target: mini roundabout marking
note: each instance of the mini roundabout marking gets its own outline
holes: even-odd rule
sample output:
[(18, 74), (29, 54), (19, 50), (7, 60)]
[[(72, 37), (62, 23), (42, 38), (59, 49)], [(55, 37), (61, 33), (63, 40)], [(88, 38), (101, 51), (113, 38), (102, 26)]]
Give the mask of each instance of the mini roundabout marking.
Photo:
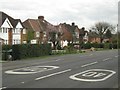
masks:
[(59, 68), (58, 66), (29, 66), (31, 67), (27, 67), (16, 69), (5, 71), (6, 74), (19, 74), (17, 75), (22, 74), (33, 74), (37, 73), (51, 70)]

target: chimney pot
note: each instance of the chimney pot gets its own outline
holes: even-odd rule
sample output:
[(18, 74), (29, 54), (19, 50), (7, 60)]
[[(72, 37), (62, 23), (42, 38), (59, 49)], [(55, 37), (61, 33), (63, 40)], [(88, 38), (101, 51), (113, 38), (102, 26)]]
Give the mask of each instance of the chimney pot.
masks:
[(44, 20), (44, 16), (38, 16), (38, 19), (42, 21)]

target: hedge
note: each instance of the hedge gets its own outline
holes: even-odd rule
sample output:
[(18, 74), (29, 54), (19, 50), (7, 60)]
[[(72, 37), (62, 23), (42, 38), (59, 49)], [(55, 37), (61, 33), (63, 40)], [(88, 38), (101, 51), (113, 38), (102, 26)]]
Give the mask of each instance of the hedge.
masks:
[(3, 45), (2, 48), (2, 60), (7, 60), (8, 59), (8, 55), (12, 53), (8, 51), (13, 47), (9, 45)]
[[(118, 47), (117, 43), (111, 43), (113, 44), (109, 43), (87, 43), (82, 45), (83, 47), (81, 48), (85, 49), (89, 49), (93, 47), (96, 48), (100, 48), (109, 49), (113, 49), (111, 48), (116, 49), (117, 49), (117, 45)], [(120, 45), (119, 46), (120, 48)]]
[[(51, 44), (39, 44), (41, 45), (37, 44), (32, 45), (34, 44), (23, 44), (21, 45), (13, 45), (11, 46), (12, 52), (12, 56), (14, 60), (22, 59), (26, 58), (30, 57), (28, 58), (33, 57), (37, 57), (46, 55), (50, 55), (52, 53)], [(3, 50), (4, 50), (6, 46), (3, 46)], [(10, 47), (9, 45), (8, 47)]]

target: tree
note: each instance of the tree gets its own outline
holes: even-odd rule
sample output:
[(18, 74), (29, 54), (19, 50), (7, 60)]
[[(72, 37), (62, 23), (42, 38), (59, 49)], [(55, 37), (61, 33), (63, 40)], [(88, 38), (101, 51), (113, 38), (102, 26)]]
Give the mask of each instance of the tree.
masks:
[(83, 28), (79, 29), (79, 51), (83, 45), (83, 38), (85, 35), (85, 27), (81, 27)]
[(34, 39), (34, 31), (30, 31), (32, 30), (28, 31), (27, 36), (27, 41), (29, 44), (31, 40)]
[(61, 35), (61, 33), (59, 32), (51, 31), (53, 32), (49, 32), (50, 40), (53, 44), (53, 49), (57, 49), (57, 47), (59, 44), (60, 39)]
[(110, 39), (112, 36), (112, 34), (110, 30), (108, 29), (105, 34), (106, 37)]
[(111, 32), (115, 30), (115, 27), (112, 25), (106, 22), (100, 22), (96, 23), (94, 26), (93, 25), (91, 29), (95, 31), (99, 36), (100, 37), (100, 41), (102, 44), (104, 37), (104, 36), (107, 31), (108, 30), (112, 31)]

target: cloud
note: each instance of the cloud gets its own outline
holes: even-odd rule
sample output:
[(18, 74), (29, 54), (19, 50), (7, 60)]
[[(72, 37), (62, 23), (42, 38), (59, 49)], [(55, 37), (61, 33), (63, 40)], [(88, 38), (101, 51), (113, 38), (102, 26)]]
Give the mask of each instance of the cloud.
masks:
[(63, 22), (70, 23), (74, 22), (80, 27), (84, 26), (88, 28), (96, 22), (100, 21), (104, 21), (109, 22), (115, 24), (117, 24), (118, 16), (118, 10), (117, 12), (118, 4), (117, 6), (118, 0), (0, 0), (0, 11), (3, 11), (8, 14), (15, 18), (19, 18), (23, 21), (29, 18), (36, 18), (41, 15), (45, 16), (45, 19), (54, 24), (57, 24)]

